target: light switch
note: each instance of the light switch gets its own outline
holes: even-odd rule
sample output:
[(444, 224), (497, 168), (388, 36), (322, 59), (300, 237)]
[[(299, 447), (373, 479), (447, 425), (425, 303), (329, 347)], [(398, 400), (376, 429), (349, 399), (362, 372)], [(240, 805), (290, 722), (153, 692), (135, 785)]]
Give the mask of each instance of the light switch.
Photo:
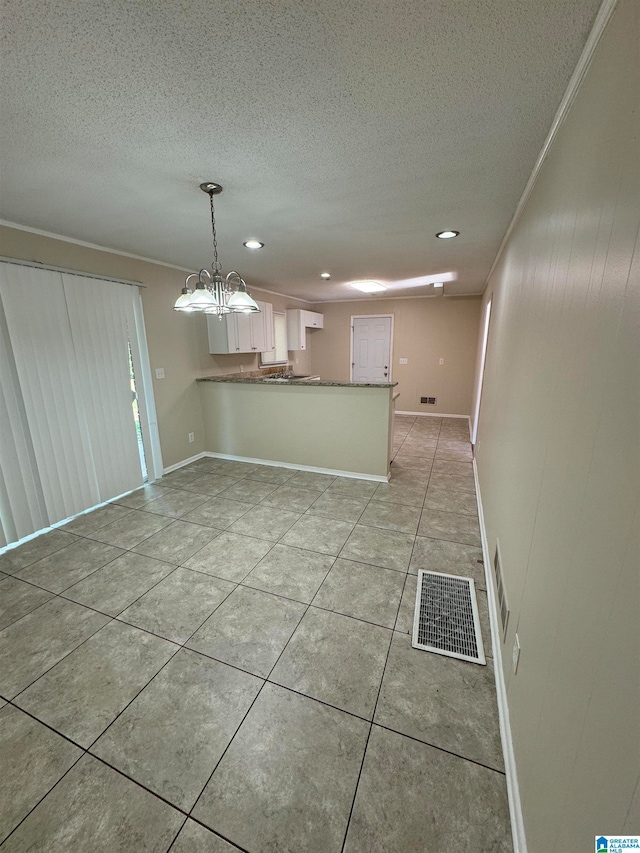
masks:
[(400, 365), (404, 365), (408, 364), (408, 359), (406, 358), (400, 358), (399, 361)]
[(157, 380), (160, 380), (165, 378), (165, 372), (164, 368), (159, 368), (155, 369), (155, 375)]
[(444, 358), (440, 358), (439, 361), (439, 365), (444, 365), (445, 361)]

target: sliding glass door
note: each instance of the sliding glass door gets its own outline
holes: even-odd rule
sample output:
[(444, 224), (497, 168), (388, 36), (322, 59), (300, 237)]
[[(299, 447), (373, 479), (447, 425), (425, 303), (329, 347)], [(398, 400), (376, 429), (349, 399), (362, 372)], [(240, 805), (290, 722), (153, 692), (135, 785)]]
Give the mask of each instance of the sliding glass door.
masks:
[(134, 412), (130, 354), (139, 360), (141, 312), (137, 288), (126, 284), (2, 262), (0, 272), (0, 547), (143, 484), (143, 476)]

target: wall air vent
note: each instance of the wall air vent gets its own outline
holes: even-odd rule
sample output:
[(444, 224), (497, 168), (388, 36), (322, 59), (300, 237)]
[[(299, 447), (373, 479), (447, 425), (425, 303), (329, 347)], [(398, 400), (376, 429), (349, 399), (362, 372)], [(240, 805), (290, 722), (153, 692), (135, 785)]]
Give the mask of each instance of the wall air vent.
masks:
[(435, 397), (421, 397), (420, 400), (421, 404), (435, 405), (437, 402), (437, 398)]
[(505, 593), (502, 574), (500, 552), (498, 543), (496, 540), (496, 548), (494, 558), (494, 573), (500, 617), (502, 629), (503, 641), (506, 636), (506, 632), (509, 619), (509, 610)]

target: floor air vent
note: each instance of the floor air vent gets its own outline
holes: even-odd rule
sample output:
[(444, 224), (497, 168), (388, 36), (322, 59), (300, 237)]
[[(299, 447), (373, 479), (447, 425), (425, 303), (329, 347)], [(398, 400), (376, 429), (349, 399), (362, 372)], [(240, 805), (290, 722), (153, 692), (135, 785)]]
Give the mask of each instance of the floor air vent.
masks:
[(480, 664), (486, 664), (481, 635), (474, 580), (470, 578), (464, 578), (448, 574), (419, 570), (412, 640), (413, 647)]

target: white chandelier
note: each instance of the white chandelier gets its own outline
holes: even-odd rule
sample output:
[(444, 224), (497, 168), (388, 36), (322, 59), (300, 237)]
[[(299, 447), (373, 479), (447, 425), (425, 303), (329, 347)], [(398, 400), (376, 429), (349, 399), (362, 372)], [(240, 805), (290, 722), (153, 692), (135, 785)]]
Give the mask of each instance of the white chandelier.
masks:
[[(221, 264), (218, 259), (218, 254), (213, 196), (222, 192), (222, 186), (214, 182), (200, 183), (200, 189), (209, 195), (213, 238), (214, 258), (210, 271), (205, 268), (186, 277), (185, 284), (174, 306), (174, 310), (185, 312), (199, 312), (218, 315), (222, 320), (222, 315), (229, 313), (248, 313), (260, 311), (258, 305), (247, 292), (246, 283), (237, 271), (232, 271), (223, 277)], [(192, 282), (196, 285), (191, 287)]]

